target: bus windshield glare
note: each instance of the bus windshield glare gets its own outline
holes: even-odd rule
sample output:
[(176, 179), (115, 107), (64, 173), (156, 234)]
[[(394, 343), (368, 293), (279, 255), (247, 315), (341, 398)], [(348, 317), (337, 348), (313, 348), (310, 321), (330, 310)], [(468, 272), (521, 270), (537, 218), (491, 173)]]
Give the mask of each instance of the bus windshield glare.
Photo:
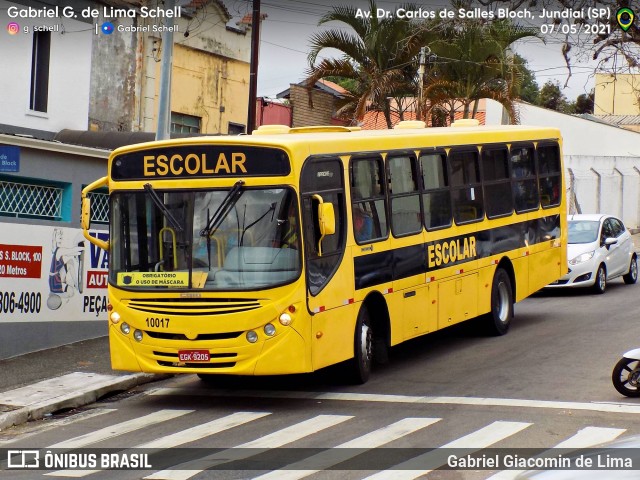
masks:
[(294, 190), (285, 187), (265, 188), (243, 188), (241, 182), (229, 189), (201, 190), (158, 190), (150, 188), (143, 191), (113, 193), (111, 210), (112, 246), (110, 258), (110, 282), (123, 288), (164, 289), (171, 287), (215, 291), (257, 289), (269, 288), (294, 281), (301, 273), (298, 209)]

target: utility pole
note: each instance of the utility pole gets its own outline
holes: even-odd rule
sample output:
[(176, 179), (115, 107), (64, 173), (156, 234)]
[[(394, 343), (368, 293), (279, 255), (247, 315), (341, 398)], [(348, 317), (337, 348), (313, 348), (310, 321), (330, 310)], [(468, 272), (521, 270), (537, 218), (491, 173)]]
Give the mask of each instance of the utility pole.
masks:
[(419, 75), (419, 92), (418, 105), (416, 119), (418, 120), (422, 120), (423, 112), (424, 108), (423, 104), (424, 100), (424, 80), (426, 60), (427, 48), (423, 46), (420, 51), (419, 62), (418, 77)]
[(261, 21), (260, 6), (260, 0), (253, 0), (253, 7), (251, 29), (252, 27), (251, 50), (250, 70), (249, 89), (249, 101), (246, 134), (250, 134), (255, 129), (256, 123), (256, 110), (257, 88), (257, 79), (259, 52), (260, 28)]
[[(161, 73), (158, 112), (158, 118), (156, 136), (156, 140), (170, 139), (169, 127), (170, 123), (171, 76), (172, 66), (173, 42), (173, 35), (172, 28), (174, 25), (174, 21), (173, 17), (164, 17), (166, 29), (162, 34), (162, 42)], [(174, 0), (164, 0), (164, 9), (169, 10), (173, 9), (175, 4)]]

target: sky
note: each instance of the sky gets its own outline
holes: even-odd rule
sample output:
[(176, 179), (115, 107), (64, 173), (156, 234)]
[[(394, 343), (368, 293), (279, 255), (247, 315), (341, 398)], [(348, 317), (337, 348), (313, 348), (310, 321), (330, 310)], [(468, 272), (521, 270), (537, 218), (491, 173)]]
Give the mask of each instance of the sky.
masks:
[[(289, 83), (296, 83), (302, 80), (308, 67), (307, 54), (311, 33), (325, 28), (336, 28), (342, 24), (333, 22), (319, 28), (318, 22), (322, 15), (331, 10), (331, 6), (349, 4), (367, 9), (369, 2), (354, 0), (261, 0), (261, 12), (267, 14), (267, 18), (262, 22), (258, 79), (258, 95), (272, 98), (289, 87)], [(569, 100), (574, 100), (578, 95), (590, 92), (594, 85), (593, 76), (595, 62), (587, 61), (588, 55), (582, 54), (583, 59), (573, 65), (571, 79), (561, 52), (561, 46), (564, 35), (541, 34), (545, 41), (538, 39), (527, 39), (517, 42), (513, 47), (513, 51), (524, 57), (532, 70), (540, 87), (548, 80), (558, 81), (563, 88), (563, 92)], [(224, 0), (232, 15), (239, 17), (252, 11), (251, 0)], [(437, 11), (443, 9), (453, 10), (448, 0), (413, 0), (425, 10)], [(516, 20), (520, 23), (540, 29), (541, 24), (549, 24), (550, 20), (539, 20), (538, 15), (539, 11), (529, 11), (535, 18)], [(377, 0), (378, 7), (395, 12), (402, 2)], [(590, 43), (592, 35), (582, 33), (579, 38), (586, 43)], [(579, 51), (575, 48), (571, 55), (577, 59)], [(559, 7), (550, 6), (549, 11), (560, 11)], [(596, 20), (587, 19), (590, 24)]]

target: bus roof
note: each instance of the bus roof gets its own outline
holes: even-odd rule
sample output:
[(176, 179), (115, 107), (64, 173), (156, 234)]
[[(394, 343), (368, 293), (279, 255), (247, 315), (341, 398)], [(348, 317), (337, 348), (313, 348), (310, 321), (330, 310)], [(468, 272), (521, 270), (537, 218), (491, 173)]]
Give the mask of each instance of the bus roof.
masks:
[[(167, 140), (132, 145), (114, 150), (112, 155), (155, 147), (168, 147), (187, 144), (198, 145), (206, 144), (247, 145), (288, 148), (292, 149), (303, 148), (310, 154), (347, 153), (351, 151), (372, 151), (438, 147), (446, 147), (458, 145), (506, 143), (541, 140), (561, 140), (560, 130), (552, 127), (517, 125), (483, 126), (468, 125), (445, 127), (410, 128), (421, 122), (400, 122), (401, 127), (390, 130), (362, 130), (356, 127), (326, 126), (316, 126), (293, 128), (281, 125), (267, 125), (255, 130), (252, 135), (224, 136), (204, 136), (189, 138)], [(377, 141), (371, 143), (372, 138)]]

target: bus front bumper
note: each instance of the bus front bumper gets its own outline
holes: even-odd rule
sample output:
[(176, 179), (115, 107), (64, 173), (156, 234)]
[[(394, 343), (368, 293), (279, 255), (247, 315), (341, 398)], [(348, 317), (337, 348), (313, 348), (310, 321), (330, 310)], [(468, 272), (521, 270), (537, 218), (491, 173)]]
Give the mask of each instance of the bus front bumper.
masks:
[[(222, 346), (218, 341), (190, 341), (170, 342), (165, 340), (156, 342), (152, 338), (144, 337), (140, 343), (133, 339), (131, 334), (125, 335), (116, 325), (110, 324), (109, 333), (112, 369), (117, 370), (175, 374), (183, 373), (251, 375), (273, 375), (311, 372), (310, 349), (300, 334), (292, 327), (280, 327), (274, 336), (259, 335), (258, 341), (250, 343), (243, 334), (236, 339), (224, 341)], [(209, 351), (209, 362), (180, 362), (179, 352)]]

